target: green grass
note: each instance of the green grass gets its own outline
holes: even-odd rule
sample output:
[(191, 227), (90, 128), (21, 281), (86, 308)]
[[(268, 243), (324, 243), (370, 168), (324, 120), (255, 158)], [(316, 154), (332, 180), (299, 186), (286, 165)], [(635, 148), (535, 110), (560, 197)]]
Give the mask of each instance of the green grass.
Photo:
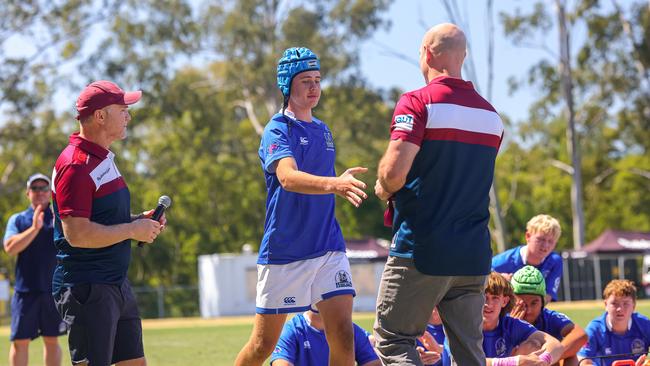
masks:
[[(145, 321), (144, 330), (145, 351), (147, 356), (148, 364), (152, 366), (179, 366), (183, 365), (204, 366), (224, 366), (233, 364), (235, 356), (248, 337), (252, 327), (252, 318), (241, 318), (216, 320), (180, 319), (171, 322)], [(604, 310), (602, 302), (578, 302), (569, 304), (552, 304), (551, 308), (558, 310), (566, 314), (578, 324), (585, 327), (590, 320), (601, 314)], [(30, 365), (42, 365), (42, 340), (36, 339), (30, 347)], [(5, 344), (0, 349), (0, 364), (6, 364), (9, 346), (8, 335), (8, 328), (0, 328), (0, 344)], [(371, 330), (374, 316), (367, 313), (355, 314), (354, 321), (365, 329)], [(637, 304), (637, 311), (646, 315), (650, 315), (650, 301), (642, 301)], [(61, 341), (64, 357), (63, 365), (70, 365), (69, 356), (67, 349), (67, 338), (63, 337)]]

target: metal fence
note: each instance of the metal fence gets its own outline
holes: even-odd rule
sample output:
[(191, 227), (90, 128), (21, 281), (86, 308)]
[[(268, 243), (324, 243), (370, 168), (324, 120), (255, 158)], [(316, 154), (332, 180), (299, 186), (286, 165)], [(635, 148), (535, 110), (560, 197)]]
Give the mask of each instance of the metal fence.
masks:
[(162, 286), (154, 287), (132, 287), (140, 310), (140, 317), (145, 318), (193, 317), (199, 316), (199, 295), (198, 286), (182, 285), (175, 285), (166, 287)]
[[(180, 285), (173, 286), (143, 287), (133, 287), (133, 289), (140, 312), (141, 318), (193, 317), (199, 316), (199, 297), (198, 286)], [(6, 325), (10, 324), (11, 310), (11, 300), (0, 300), (0, 325)]]
[(593, 300), (602, 299), (602, 292), (607, 283), (614, 279), (627, 279), (632, 281), (637, 285), (639, 298), (648, 298), (648, 294), (642, 286), (642, 265), (643, 255), (633, 254), (592, 254), (588, 256), (573, 252), (563, 252), (563, 275), (558, 295), (558, 301)]

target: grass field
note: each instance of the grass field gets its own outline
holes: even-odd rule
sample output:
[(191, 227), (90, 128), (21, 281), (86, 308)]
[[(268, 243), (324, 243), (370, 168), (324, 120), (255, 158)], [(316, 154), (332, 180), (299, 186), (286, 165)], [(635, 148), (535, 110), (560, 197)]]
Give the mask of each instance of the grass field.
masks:
[[(179, 366), (183, 365), (204, 366), (224, 366), (233, 364), (235, 356), (248, 337), (252, 326), (252, 317), (231, 317), (207, 320), (194, 318), (186, 319), (145, 320), (143, 325), (144, 329), (145, 350), (149, 366)], [(584, 327), (592, 319), (604, 312), (602, 302), (592, 302), (554, 303), (549, 308), (565, 313), (578, 324)], [(0, 344), (4, 344), (0, 349), (0, 365), (5, 364), (8, 356), (9, 343), (8, 339), (9, 331), (8, 327), (1, 327), (0, 332)], [(42, 343), (39, 338), (30, 346), (30, 365), (42, 365)], [(365, 329), (371, 330), (374, 317), (372, 313), (356, 313), (353, 320)], [(644, 300), (637, 303), (637, 311), (650, 317), (650, 300)], [(64, 365), (70, 365), (66, 337), (61, 339), (64, 352)]]

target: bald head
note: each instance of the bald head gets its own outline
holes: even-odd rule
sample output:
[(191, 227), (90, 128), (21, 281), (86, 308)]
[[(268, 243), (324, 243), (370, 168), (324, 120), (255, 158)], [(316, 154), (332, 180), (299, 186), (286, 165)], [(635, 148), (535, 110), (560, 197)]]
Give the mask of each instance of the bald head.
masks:
[(426, 33), (423, 39), (422, 46), (424, 46), (435, 55), (454, 52), (464, 53), (466, 49), (466, 38), (464, 33), (460, 28), (453, 24), (449, 23), (443, 23), (430, 28)]
[[(431, 69), (435, 73), (442, 73), (456, 77), (460, 77), (460, 72), (465, 57), (467, 44), (466, 38), (464, 32), (456, 25), (449, 23), (442, 23), (431, 28), (425, 33), (422, 43), (422, 69), (423, 73), (429, 73)], [(428, 79), (425, 74), (425, 79)]]

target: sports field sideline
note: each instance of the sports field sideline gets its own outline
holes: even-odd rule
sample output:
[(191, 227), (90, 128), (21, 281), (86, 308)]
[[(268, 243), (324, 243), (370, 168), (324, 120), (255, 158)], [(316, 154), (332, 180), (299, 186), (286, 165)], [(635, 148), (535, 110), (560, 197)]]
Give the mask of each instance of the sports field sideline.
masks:
[[(233, 364), (236, 354), (249, 336), (252, 324), (252, 316), (243, 316), (208, 319), (193, 318), (149, 319), (143, 321), (145, 350), (149, 366), (176, 366), (187, 365), (200, 366), (229, 366)], [(580, 302), (552, 303), (549, 308), (565, 313), (578, 324), (585, 327), (589, 321), (604, 311), (603, 301), (578, 301)], [(9, 327), (0, 327), (0, 364), (6, 364), (8, 356), (9, 342)], [(39, 338), (30, 347), (30, 365), (39, 365), (42, 359), (42, 343)], [(354, 321), (367, 330), (371, 330), (374, 317), (374, 313), (354, 313)], [(638, 300), (636, 311), (650, 317), (650, 300)], [(61, 338), (63, 353), (63, 365), (70, 365), (69, 354), (67, 350), (67, 338)]]

